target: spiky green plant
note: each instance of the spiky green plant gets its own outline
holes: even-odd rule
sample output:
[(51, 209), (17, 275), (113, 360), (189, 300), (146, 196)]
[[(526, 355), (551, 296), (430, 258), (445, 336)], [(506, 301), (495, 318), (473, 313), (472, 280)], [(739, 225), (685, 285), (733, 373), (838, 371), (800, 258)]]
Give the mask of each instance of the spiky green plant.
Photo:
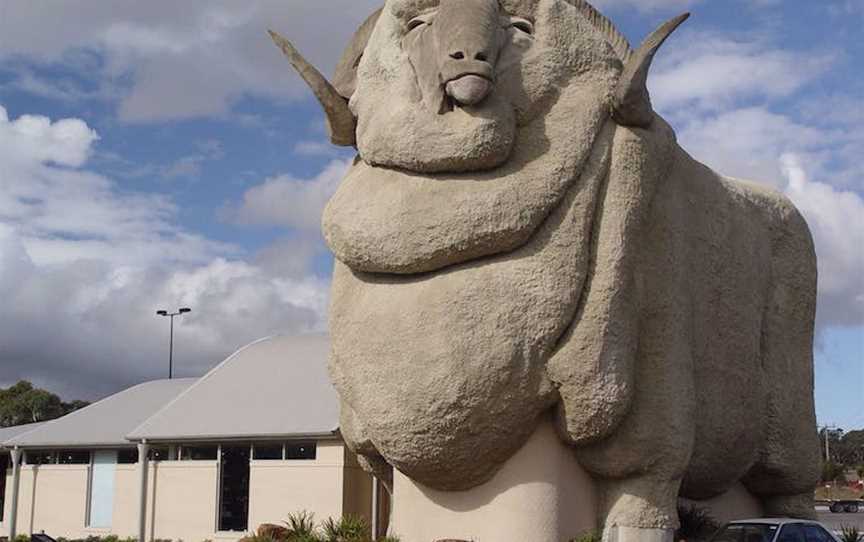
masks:
[(857, 527), (848, 525), (842, 525), (841, 528), (840, 538), (842, 542), (859, 542), (863, 540), (862, 534)]
[(326, 542), (364, 542), (369, 540), (370, 536), (370, 529), (364, 518), (348, 515), (337, 521), (332, 518), (328, 518), (322, 525), (323, 537)]
[(321, 538), (317, 536), (314, 514), (306, 511), (289, 514), (285, 524), (289, 531), (287, 538), (288, 542), (319, 542)]
[(570, 540), (570, 542), (602, 542), (602, 534), (600, 530), (595, 529), (593, 530), (589, 530), (582, 533), (578, 536)]

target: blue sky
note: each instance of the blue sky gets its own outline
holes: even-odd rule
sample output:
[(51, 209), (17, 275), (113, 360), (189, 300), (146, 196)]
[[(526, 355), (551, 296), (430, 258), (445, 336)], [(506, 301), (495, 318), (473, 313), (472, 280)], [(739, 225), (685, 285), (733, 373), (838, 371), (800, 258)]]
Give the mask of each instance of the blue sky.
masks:
[[(25, 377), (67, 396), (93, 398), (166, 373), (167, 323), (154, 315), (155, 309), (191, 305), (194, 311), (178, 323), (176, 354), (180, 375), (198, 375), (243, 343), (267, 334), (325, 331), (328, 282), (332, 261), (321, 239), (317, 215), (339, 181), (351, 153), (327, 145), (319, 108), (266, 37), (267, 27), (289, 35), (311, 60), (329, 73), (354, 29), (377, 5), (367, 0), (149, 1), (59, 0), (50, 4), (13, 0), (0, 3), (0, 292), (7, 306), (0, 318), (0, 387)], [(687, 151), (724, 174), (759, 181), (786, 193), (801, 208), (812, 228), (820, 259), (820, 291), (816, 365), (818, 421), (847, 428), (864, 427), (864, 167), (864, 83), (860, 77), (864, 4), (861, 0), (606, 0), (596, 2), (635, 43), (666, 19), (686, 9), (694, 15), (658, 55), (650, 84), (655, 107), (672, 123)]]

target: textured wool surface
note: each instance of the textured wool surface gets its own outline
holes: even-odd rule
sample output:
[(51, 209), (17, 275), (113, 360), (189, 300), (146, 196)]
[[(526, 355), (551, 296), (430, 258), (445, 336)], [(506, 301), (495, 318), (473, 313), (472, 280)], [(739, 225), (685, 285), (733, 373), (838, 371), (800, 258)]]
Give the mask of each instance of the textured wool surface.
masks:
[[(469, 490), (489, 480), (526, 442), (545, 412), (554, 412), (559, 434), (597, 485), (607, 535), (634, 538), (632, 527), (650, 534), (677, 526), (677, 498), (709, 499), (743, 483), (770, 514), (810, 516), (819, 466), (812, 388), (812, 349), (816, 270), (810, 231), (795, 208), (781, 195), (722, 177), (687, 155), (678, 145), (673, 130), (649, 109), (648, 122), (628, 122), (615, 97), (645, 97), (632, 107), (641, 119), (651, 104), (642, 85), (653, 50), (632, 50), (604, 17), (582, 1), (390, 0), (376, 19), (362, 56), (349, 52), (359, 62), (351, 84), (350, 108), (357, 119), (358, 158), (323, 215), (324, 234), (337, 259), (331, 303), (331, 374), (342, 401), (342, 431), (349, 445), (363, 456), (363, 464), (387, 481), (392, 468), (437, 491)], [(474, 105), (454, 102), (446, 84), (463, 67), (476, 74), (491, 73), (492, 93)], [(435, 22), (448, 21), (446, 37)], [(647, 40), (659, 47), (663, 33)]]

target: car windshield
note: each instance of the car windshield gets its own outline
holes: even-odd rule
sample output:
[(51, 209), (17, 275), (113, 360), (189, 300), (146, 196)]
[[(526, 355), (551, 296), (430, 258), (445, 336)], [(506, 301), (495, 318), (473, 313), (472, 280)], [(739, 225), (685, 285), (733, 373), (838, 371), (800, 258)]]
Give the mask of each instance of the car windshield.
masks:
[(778, 525), (766, 524), (739, 524), (728, 524), (713, 536), (710, 542), (771, 542), (778, 528)]

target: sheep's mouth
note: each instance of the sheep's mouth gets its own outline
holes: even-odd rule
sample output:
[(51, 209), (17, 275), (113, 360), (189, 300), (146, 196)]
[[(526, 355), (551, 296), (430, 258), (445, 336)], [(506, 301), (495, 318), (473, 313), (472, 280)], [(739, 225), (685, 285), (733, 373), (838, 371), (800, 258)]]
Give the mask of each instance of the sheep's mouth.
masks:
[(452, 106), (469, 107), (478, 105), (486, 99), (492, 91), (494, 84), (491, 78), (484, 74), (476, 73), (465, 73), (450, 79), (444, 85), (444, 92)]

